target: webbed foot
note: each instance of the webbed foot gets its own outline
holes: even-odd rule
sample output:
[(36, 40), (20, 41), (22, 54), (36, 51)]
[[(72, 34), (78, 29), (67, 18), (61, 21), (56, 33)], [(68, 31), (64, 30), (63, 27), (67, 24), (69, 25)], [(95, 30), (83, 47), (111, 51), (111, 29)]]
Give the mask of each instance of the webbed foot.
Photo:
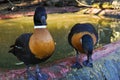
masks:
[(35, 74), (34, 76), (33, 73), (32, 74), (30, 70), (27, 70), (27, 76), (28, 80), (36, 80)]
[(87, 60), (83, 62), (83, 65), (89, 67), (93, 67), (93, 63)]
[(78, 62), (77, 62), (70, 67), (75, 68), (79, 69), (82, 68), (82, 65)]
[(41, 72), (40, 68), (37, 66), (36, 67), (36, 74), (37, 80), (48, 80), (48, 77), (50, 77), (46, 74)]

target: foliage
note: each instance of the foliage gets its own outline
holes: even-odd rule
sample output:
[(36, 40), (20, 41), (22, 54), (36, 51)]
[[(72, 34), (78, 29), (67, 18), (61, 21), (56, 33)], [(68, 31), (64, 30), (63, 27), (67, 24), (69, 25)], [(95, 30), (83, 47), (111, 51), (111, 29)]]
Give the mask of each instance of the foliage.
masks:
[(105, 8), (109, 8), (109, 9), (113, 8), (113, 6), (107, 2), (103, 3), (102, 5), (99, 3), (93, 3), (92, 7), (98, 8), (102, 8), (100, 7)]

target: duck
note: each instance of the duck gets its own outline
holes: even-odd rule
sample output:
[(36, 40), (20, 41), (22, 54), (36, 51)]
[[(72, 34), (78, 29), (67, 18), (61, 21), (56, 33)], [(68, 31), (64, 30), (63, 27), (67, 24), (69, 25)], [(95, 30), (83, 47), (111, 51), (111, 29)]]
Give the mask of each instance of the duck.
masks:
[[(70, 67), (79, 69), (82, 68), (83, 66), (92, 67), (93, 67), (93, 61), (92, 57), (94, 46), (97, 44), (98, 40), (98, 33), (94, 27), (91, 23), (76, 23), (71, 29), (68, 35), (68, 42), (72, 47), (75, 51), (76, 55), (76, 62)], [(83, 61), (82, 64), (80, 64), (79, 59), (79, 57), (77, 57), (81, 54), (83, 54), (87, 55), (87, 60)]]
[[(47, 60), (51, 57), (55, 50), (55, 43), (51, 34), (47, 28), (47, 24), (46, 19), (47, 21), (47, 15), (45, 7), (41, 6), (38, 6), (35, 11), (33, 21), (34, 19), (34, 26), (33, 33), (24, 33), (22, 34), (16, 39), (14, 44), (10, 46), (11, 50), (10, 48), (9, 53), (11, 53), (15, 56), (26, 65), (26, 70), (28, 78), (28, 80), (47, 80), (48, 77), (50, 77), (46, 74), (41, 72), (40, 68), (39, 67), (39, 63), (41, 63)], [(30, 66), (32, 65), (36, 65), (36, 67), (35, 74), (33, 74), (30, 70)]]

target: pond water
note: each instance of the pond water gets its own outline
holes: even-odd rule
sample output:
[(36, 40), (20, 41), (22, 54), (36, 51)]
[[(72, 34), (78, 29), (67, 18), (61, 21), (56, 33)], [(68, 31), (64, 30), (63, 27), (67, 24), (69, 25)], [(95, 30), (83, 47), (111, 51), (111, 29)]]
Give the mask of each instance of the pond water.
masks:
[[(49, 14), (48, 17), (47, 21), (48, 25), (48, 28), (52, 35), (56, 43), (56, 49), (53, 55), (46, 63), (54, 62), (56, 60), (70, 56), (75, 55), (73, 48), (69, 45), (67, 40), (68, 34), (72, 26), (77, 23), (83, 23), (87, 22), (92, 23), (95, 27), (99, 34), (99, 41), (97, 45), (94, 47), (96, 48), (115, 41), (120, 40), (120, 22), (118, 21), (112, 20), (108, 20), (102, 19), (98, 17), (89, 15), (81, 15), (74, 13), (67, 13), (65, 14)], [(10, 69), (23, 67), (25, 65), (20, 65), (18, 66), (14, 64), (19, 62), (21, 61), (18, 61), (16, 57), (9, 53), (8, 52), (10, 48), (8, 47), (11, 45), (15, 42), (15, 39), (23, 33), (32, 33), (33, 31), (33, 18), (31, 17), (20, 17), (22, 18), (10, 19), (0, 20), (0, 68)]]

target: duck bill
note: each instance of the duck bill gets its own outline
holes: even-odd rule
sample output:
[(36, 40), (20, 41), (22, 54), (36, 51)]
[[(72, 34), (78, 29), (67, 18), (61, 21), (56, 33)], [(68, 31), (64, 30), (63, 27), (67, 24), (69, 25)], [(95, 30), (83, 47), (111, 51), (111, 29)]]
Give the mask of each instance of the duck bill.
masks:
[(47, 25), (45, 16), (42, 16), (41, 18), (41, 22), (43, 25)]

